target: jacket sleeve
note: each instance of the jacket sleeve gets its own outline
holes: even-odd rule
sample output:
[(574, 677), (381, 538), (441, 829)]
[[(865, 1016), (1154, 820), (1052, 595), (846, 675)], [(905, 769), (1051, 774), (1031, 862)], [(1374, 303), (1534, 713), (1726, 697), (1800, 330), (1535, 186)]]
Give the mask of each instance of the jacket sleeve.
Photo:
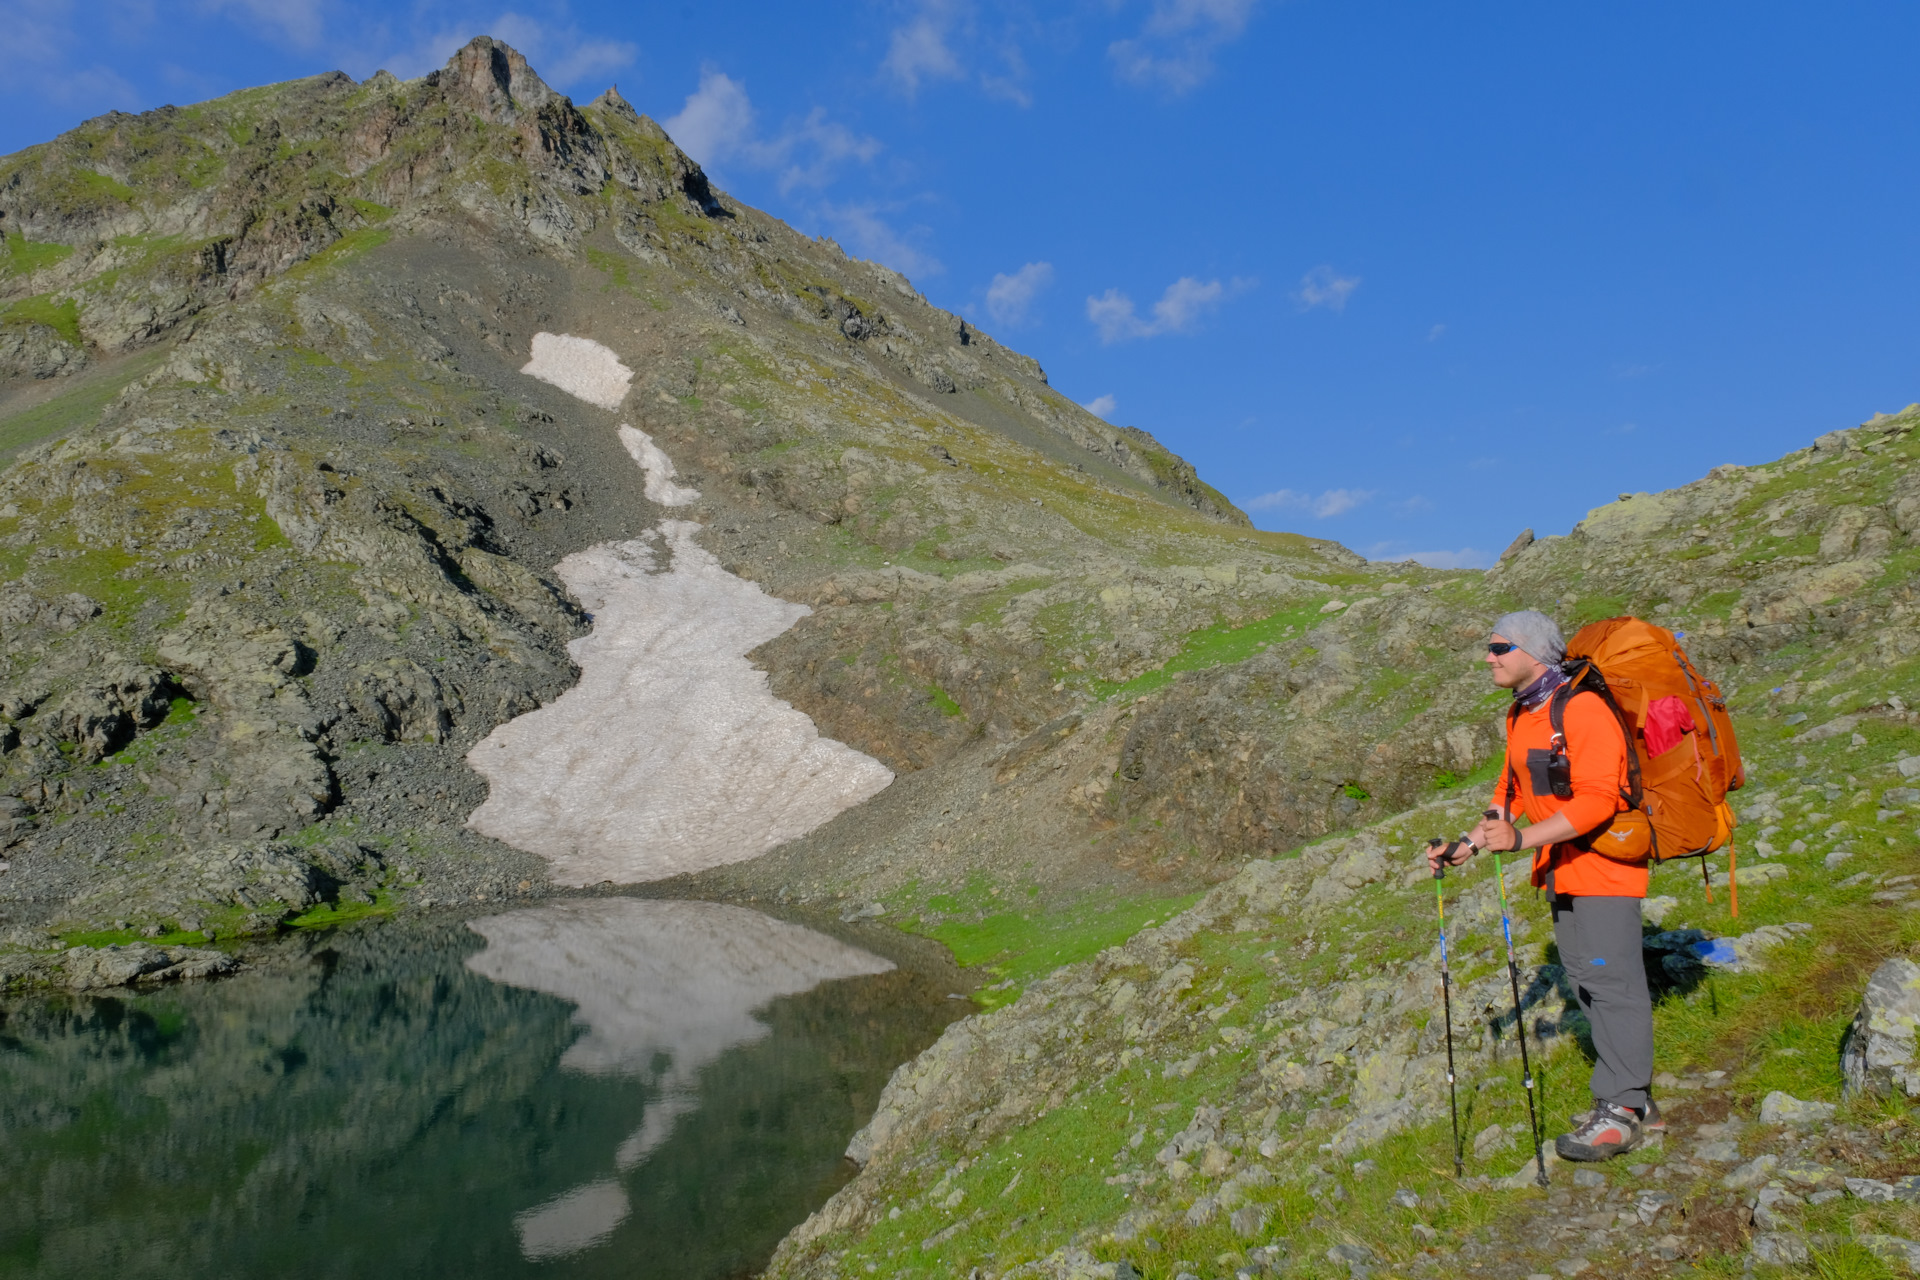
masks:
[(1601, 826), (1624, 807), (1620, 793), (1626, 770), (1626, 743), (1618, 721), (1599, 695), (1580, 693), (1569, 700), (1565, 708), (1564, 723), (1574, 796), (1559, 809), (1582, 836)]

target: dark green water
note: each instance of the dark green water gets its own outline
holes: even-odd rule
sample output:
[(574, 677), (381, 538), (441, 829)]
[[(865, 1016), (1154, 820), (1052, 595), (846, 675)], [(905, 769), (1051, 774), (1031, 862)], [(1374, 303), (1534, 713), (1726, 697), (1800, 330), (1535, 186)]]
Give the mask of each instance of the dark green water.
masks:
[(440, 924), (384, 924), (315, 939), (307, 955), (213, 984), (117, 998), (69, 996), (9, 1004), (0, 1023), (0, 1274), (12, 1277), (727, 1277), (751, 1274), (784, 1235), (844, 1181), (844, 1143), (869, 1116), (888, 1075), (966, 1009), (936, 970), (890, 962), (814, 931), (734, 906), (599, 898)]

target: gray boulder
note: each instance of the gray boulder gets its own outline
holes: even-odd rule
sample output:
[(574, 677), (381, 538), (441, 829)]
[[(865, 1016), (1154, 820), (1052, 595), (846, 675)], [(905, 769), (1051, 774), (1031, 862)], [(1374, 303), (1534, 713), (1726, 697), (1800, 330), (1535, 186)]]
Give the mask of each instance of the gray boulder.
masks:
[(1920, 1097), (1920, 1062), (1916, 1062), (1916, 1029), (1920, 1027), (1920, 964), (1902, 957), (1885, 961), (1869, 978), (1861, 1007), (1847, 1035), (1842, 1052), (1843, 1087), (1848, 1097), (1864, 1092), (1886, 1096)]
[(234, 958), (217, 950), (180, 947), (164, 947), (138, 942), (125, 945), (110, 945), (98, 948), (74, 947), (65, 952), (65, 985), (76, 990), (92, 990), (216, 976), (235, 971), (241, 966)]

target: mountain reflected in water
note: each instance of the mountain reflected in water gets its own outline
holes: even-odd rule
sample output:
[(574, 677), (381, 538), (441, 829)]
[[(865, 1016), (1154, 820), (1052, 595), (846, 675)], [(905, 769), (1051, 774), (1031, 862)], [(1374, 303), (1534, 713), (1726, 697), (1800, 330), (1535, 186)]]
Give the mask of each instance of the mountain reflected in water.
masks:
[(947, 973), (883, 958), (816, 931), (735, 906), (610, 898), (555, 903), (463, 922), (390, 922), (308, 940), (306, 953), (220, 983), (137, 996), (36, 998), (0, 1005), (0, 1274), (37, 1278), (268, 1274), (291, 1277), (732, 1277), (756, 1270), (782, 1235), (842, 1184), (844, 1142), (867, 1119), (892, 1068), (931, 1042), (967, 1005), (946, 999)]

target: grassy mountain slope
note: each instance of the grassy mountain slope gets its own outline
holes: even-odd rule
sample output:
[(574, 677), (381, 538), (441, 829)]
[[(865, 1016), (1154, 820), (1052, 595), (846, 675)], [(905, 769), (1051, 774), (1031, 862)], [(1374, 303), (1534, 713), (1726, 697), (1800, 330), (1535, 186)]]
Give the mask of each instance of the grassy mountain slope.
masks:
[[(1891, 1180), (1920, 1168), (1920, 1126), (1901, 1102), (1841, 1098), (1838, 1045), (1873, 966), (1920, 943), (1920, 793), (1911, 784), (1920, 645), (1911, 574), (1918, 411), (1910, 409), (1760, 468), (1729, 469), (1671, 494), (1633, 497), (1593, 513), (1571, 537), (1533, 544), (1471, 587), (1483, 618), (1512, 603), (1544, 601), (1570, 622), (1632, 608), (1674, 625), (1727, 686), (1753, 779), (1741, 796), (1740, 917), (1730, 918), (1722, 858), (1712, 899), (1691, 862), (1657, 872), (1647, 954), (1659, 994), (1657, 1088), (1673, 1124), (1667, 1143), (1577, 1180), (1563, 1165), (1544, 1194), (1529, 1182), (1526, 1120), (1492, 871), (1485, 856), (1448, 883), (1467, 1178), (1452, 1177), (1432, 884), (1418, 846), (1468, 825), (1486, 790), (1470, 785), (1342, 835), (1254, 861), (1187, 911), (1030, 985), (1011, 1006), (961, 1022), (892, 1081), (875, 1121), (850, 1147), (863, 1172), (785, 1243), (771, 1275), (1113, 1276), (1123, 1261), (1145, 1276), (1345, 1273), (1526, 1275), (1561, 1270), (1740, 1272), (1755, 1232), (1802, 1241), (1824, 1274), (1882, 1274), (1920, 1230), (1915, 1204), (1816, 1195), (1853, 1176)], [(1586, 1102), (1586, 1029), (1552, 951), (1550, 921), (1518, 866), (1508, 873), (1548, 1137)], [(1841, 1106), (1836, 1121), (1805, 1127), (1761, 1122), (1760, 1103), (1772, 1091)], [(1737, 937), (1738, 964), (1708, 970), (1677, 949), (1702, 935)], [(1387, 652), (1404, 592), (1346, 642)], [(1202, 679), (1247, 688), (1229, 669)]]

